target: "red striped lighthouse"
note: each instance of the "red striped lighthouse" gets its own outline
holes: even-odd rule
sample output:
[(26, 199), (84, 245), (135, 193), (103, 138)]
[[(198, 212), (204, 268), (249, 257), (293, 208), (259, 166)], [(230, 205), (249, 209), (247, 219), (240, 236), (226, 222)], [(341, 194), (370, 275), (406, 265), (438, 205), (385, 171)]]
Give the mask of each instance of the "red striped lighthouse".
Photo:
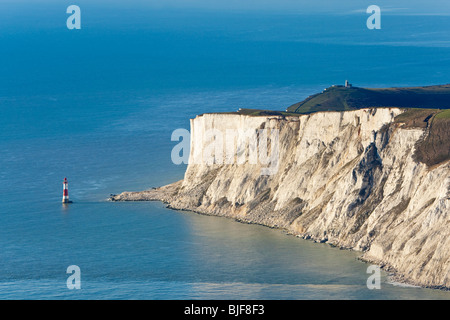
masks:
[(63, 185), (63, 194), (62, 203), (71, 203), (73, 202), (69, 200), (68, 189), (68, 185), (67, 178), (64, 178)]

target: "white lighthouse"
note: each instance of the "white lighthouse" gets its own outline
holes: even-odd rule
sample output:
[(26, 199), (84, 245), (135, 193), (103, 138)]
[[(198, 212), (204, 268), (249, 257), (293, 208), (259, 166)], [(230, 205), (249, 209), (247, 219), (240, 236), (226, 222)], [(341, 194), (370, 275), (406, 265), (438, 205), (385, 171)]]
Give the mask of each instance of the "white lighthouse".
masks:
[(64, 204), (71, 203), (73, 202), (69, 200), (68, 189), (68, 183), (67, 178), (64, 178), (63, 185), (63, 194), (62, 203)]

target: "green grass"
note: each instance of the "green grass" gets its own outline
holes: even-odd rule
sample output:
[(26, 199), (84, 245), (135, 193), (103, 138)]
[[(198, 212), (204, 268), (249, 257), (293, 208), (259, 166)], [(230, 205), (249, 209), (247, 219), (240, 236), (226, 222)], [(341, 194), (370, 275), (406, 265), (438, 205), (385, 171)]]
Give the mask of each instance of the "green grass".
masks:
[[(394, 123), (404, 129), (420, 128), (424, 130), (428, 130), (428, 134), (425, 139), (421, 139), (416, 143), (414, 157), (418, 161), (431, 166), (437, 165), (450, 159), (450, 109), (443, 110), (439, 109), (415, 108), (405, 108), (407, 110), (396, 117)], [(300, 116), (304, 113), (299, 113), (276, 111), (257, 109), (241, 109), (234, 112), (224, 112), (216, 114), (229, 114), (253, 116)]]
[[(437, 86), (394, 88), (366, 88), (334, 86), (329, 88), (320, 93), (314, 94), (302, 101), (288, 107), (286, 111), (280, 111), (257, 109), (242, 109), (232, 112), (223, 112), (220, 114), (235, 114), (253, 116), (297, 116), (301, 114), (308, 114), (316, 112), (335, 111), (348, 111), (366, 108), (394, 108), (425, 110), (430, 110), (437, 113), (441, 109), (450, 109), (450, 85), (439, 85)], [(446, 110), (439, 113), (435, 118), (450, 118), (449, 111)], [(400, 116), (405, 118), (410, 117), (422, 116), (411, 111)], [(416, 111), (424, 114), (429, 111)]]
[(395, 118), (395, 122), (403, 124), (403, 127), (414, 128), (426, 128), (430, 119), (441, 111), (438, 109), (432, 109), (414, 108), (410, 108), (405, 112), (399, 115)]
[(287, 108), (287, 112), (304, 113), (310, 113), (320, 111), (344, 111), (364, 108), (381, 107), (415, 108), (438, 109), (446, 109), (450, 108), (450, 85), (438, 85), (440, 86), (416, 87), (394, 88), (364, 88), (352, 87), (348, 88), (342, 87), (332, 87), (328, 88), (322, 92), (311, 96), (306, 99)]
[(436, 114), (436, 115), (435, 119), (450, 119), (450, 109), (448, 109), (443, 111), (442, 111)]
[(298, 117), (300, 114), (296, 113), (281, 111), (268, 110), (258, 109), (244, 109), (244, 108), (237, 111), (231, 112), (226, 112), (214, 113), (217, 114), (233, 114), (238, 115), (257, 116), (294, 116)]
[(434, 166), (449, 160), (450, 158), (450, 109), (445, 110), (427, 109), (410, 109), (395, 118), (395, 123), (406, 129), (411, 128), (421, 128), (428, 131), (428, 133), (424, 139), (421, 139), (416, 143), (414, 157), (418, 161), (426, 164), (429, 166)]

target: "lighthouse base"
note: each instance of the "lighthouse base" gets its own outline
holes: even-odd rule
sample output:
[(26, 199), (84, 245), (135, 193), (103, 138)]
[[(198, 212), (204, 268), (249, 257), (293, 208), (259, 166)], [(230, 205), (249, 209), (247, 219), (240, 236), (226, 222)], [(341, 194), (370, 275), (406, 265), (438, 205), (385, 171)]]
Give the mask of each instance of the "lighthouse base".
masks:
[(64, 199), (62, 202), (64, 204), (74, 203), (72, 201)]

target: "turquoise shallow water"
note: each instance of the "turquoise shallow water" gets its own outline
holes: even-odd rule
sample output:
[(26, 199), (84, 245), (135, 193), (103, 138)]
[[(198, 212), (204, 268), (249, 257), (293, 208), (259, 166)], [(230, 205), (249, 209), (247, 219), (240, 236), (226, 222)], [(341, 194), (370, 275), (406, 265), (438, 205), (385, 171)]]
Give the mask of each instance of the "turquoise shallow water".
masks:
[[(189, 118), (204, 112), (235, 110), (240, 107), (283, 109), (330, 84), (339, 83), (348, 78), (355, 84), (369, 86), (415, 85), (447, 83), (450, 64), (448, 38), (449, 17), (386, 17), (387, 31), (370, 37), (351, 16), (330, 16), (322, 17), (269, 14), (220, 13), (170, 10), (150, 11), (129, 8), (126, 15), (119, 15), (119, 8), (84, 7), (83, 29), (73, 34), (60, 24), (59, 7), (30, 7), (20, 10), (12, 5), (1, 4), (0, 19), (0, 150), (0, 299), (450, 299), (449, 293), (417, 288), (407, 288), (391, 284), (383, 273), (381, 290), (367, 290), (367, 265), (357, 260), (358, 254), (299, 239), (277, 230), (186, 212), (167, 210), (162, 203), (112, 203), (105, 201), (109, 194), (160, 186), (183, 178), (185, 167), (171, 164), (170, 153), (175, 143), (170, 140), (172, 130), (189, 127)], [(81, 270), (81, 290), (67, 290), (66, 267), (77, 264)], [(69, 178), (69, 193), (74, 203), (66, 208), (61, 205), (63, 177)], [(36, 25), (36, 11), (45, 17)]]
[[(161, 203), (113, 203), (101, 202), (79, 202), (64, 210), (58, 205), (44, 204), (41, 212), (34, 212), (34, 219), (29, 219), (14, 230), (20, 231), (20, 239), (15, 237), (3, 243), (2, 258), (2, 275), (0, 283), (1, 298), (6, 299), (352, 299), (448, 299), (448, 293), (416, 288), (405, 288), (392, 285), (383, 273), (381, 290), (368, 290), (366, 286), (366, 264), (356, 260), (358, 254), (310, 242), (287, 235), (280, 231), (259, 226), (242, 224), (223, 218), (203, 216), (191, 213), (166, 210)], [(68, 290), (66, 286), (66, 267), (75, 264), (81, 268), (81, 290)]]

